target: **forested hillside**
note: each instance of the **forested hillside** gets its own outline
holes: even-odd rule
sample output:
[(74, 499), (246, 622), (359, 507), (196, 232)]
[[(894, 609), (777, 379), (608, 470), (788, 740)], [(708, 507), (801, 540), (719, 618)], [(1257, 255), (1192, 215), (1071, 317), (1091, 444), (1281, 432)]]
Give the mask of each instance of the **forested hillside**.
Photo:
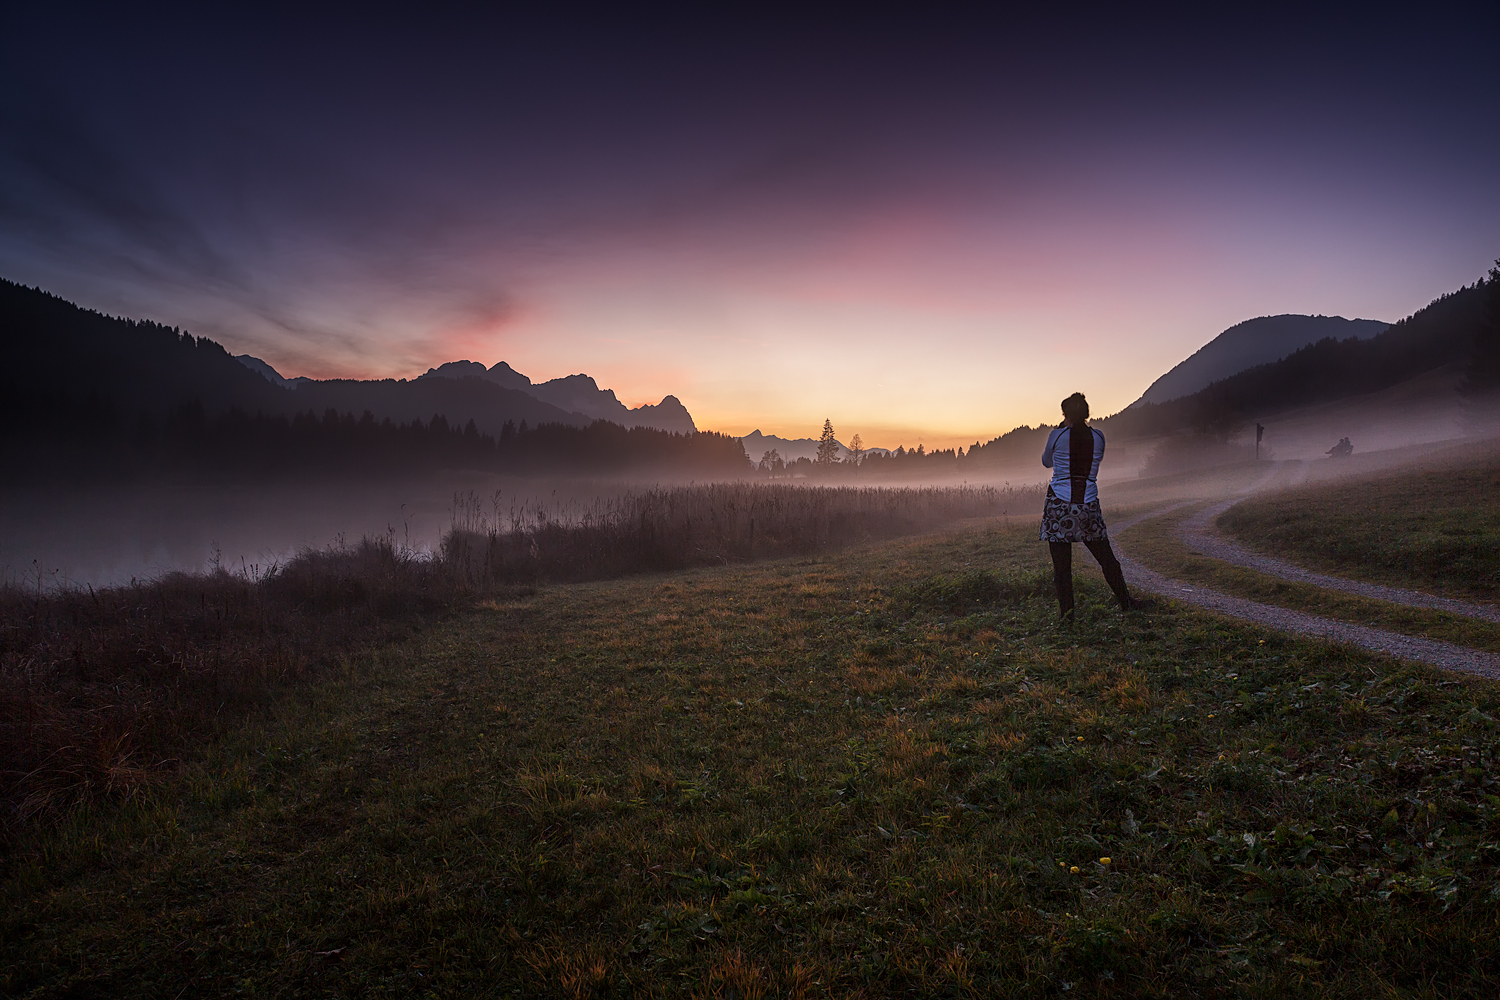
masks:
[(1258, 365), (1272, 363), (1320, 340), (1369, 339), (1389, 329), (1390, 323), (1361, 319), (1350, 320), (1341, 317), (1282, 314), (1255, 318), (1233, 325), (1153, 382), (1131, 407), (1147, 403), (1162, 403), (1194, 393), (1213, 383)]
[(89, 480), (196, 471), (238, 475), (387, 475), (446, 468), (598, 474), (636, 469), (702, 476), (740, 475), (750, 468), (739, 441), (719, 434), (677, 434), (645, 427), (628, 429), (555, 407), (523, 392), (473, 378), (363, 381), (339, 380), (305, 382), (295, 389), (278, 386), (231, 356), (220, 344), (163, 325), (104, 316), (38, 290), (0, 280), (0, 341), (6, 345), (6, 364), (0, 368), (0, 459), (15, 478)]
[(1336, 340), (1328, 337), (1279, 361), (1259, 366), (1214, 383), (1197, 393), (1164, 403), (1142, 403), (1096, 423), (1121, 437), (1154, 436), (1179, 432), (1224, 433), (1246, 423), (1300, 406), (1328, 402), (1385, 389), (1451, 363), (1469, 365), (1494, 323), (1491, 301), (1500, 286), (1493, 277), (1447, 294), (1373, 338)]

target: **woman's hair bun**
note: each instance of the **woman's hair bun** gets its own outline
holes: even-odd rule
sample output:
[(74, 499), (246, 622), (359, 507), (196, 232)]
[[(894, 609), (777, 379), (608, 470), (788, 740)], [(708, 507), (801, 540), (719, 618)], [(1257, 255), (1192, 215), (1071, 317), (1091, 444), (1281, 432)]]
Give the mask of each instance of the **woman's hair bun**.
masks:
[(1082, 393), (1076, 392), (1062, 401), (1061, 407), (1064, 418), (1069, 422), (1080, 423), (1088, 420), (1090, 413), (1088, 402)]

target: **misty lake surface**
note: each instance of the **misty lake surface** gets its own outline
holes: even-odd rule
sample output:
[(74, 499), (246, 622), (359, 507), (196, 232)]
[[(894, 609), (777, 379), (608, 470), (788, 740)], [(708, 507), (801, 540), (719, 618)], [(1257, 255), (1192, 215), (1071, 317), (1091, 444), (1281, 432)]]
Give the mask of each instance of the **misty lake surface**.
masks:
[(161, 483), (77, 489), (8, 488), (0, 492), (0, 577), (10, 583), (47, 587), (116, 585), (153, 578), (172, 571), (198, 572), (211, 569), (215, 561), (232, 572), (261, 573), (301, 551), (393, 532), (397, 543), (421, 552), (433, 552), (455, 519), (455, 496), (476, 498), (485, 514), (493, 514), (496, 490), (505, 509), (519, 502), (543, 502), (553, 507), (583, 502), (624, 489), (626, 484), (504, 479), (494, 475), (454, 473), (416, 480), (357, 483), (280, 483), (262, 486), (250, 484)]

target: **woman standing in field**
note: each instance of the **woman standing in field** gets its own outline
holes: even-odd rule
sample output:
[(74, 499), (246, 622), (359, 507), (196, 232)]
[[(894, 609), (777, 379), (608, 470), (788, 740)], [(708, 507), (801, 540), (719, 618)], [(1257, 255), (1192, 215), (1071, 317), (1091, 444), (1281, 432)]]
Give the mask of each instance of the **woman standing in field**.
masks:
[(1098, 498), (1097, 475), (1105, 450), (1105, 437), (1100, 431), (1088, 427), (1089, 406), (1082, 393), (1075, 393), (1060, 403), (1065, 423), (1050, 433), (1042, 456), (1042, 464), (1054, 471), (1046, 496), (1039, 538), (1049, 544), (1061, 617), (1070, 621), (1073, 615), (1072, 542), (1083, 542), (1098, 562), (1123, 611), (1139, 606), (1130, 595), (1119, 563), (1111, 547)]

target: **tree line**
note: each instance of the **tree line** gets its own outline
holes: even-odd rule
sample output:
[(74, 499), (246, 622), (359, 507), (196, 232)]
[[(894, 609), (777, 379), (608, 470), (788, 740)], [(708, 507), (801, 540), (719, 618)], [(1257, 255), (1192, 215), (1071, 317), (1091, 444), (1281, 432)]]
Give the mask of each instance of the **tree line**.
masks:
[(1017, 428), (986, 443), (976, 441), (972, 446), (927, 450), (922, 443), (911, 449), (901, 446), (889, 451), (865, 449), (860, 434), (855, 434), (841, 459), (832, 420), (826, 418), (815, 457), (784, 458), (777, 449), (766, 450), (755, 464), (755, 472), (767, 478), (847, 478), (855, 476), (897, 479), (921, 477), (944, 478), (991, 471), (1037, 460), (1048, 428), (1044, 426)]
[(481, 433), (472, 419), (461, 427), (436, 413), (427, 421), (400, 422), (333, 410), (285, 415), (246, 412), (238, 408), (211, 415), (198, 400), (184, 403), (159, 416), (145, 409), (131, 413), (95, 392), (80, 400), (61, 395), (0, 402), (0, 416), (6, 432), (0, 440), (0, 458), (10, 468), (50, 479), (95, 480), (174, 472), (202, 472), (270, 478), (281, 476), (388, 476), (455, 468), (515, 473), (603, 474), (642, 471), (721, 477), (749, 474), (751, 465), (738, 439), (713, 432), (678, 434), (644, 427), (626, 428), (602, 420), (584, 427), (547, 423), (532, 426), (507, 422), (498, 436)]

